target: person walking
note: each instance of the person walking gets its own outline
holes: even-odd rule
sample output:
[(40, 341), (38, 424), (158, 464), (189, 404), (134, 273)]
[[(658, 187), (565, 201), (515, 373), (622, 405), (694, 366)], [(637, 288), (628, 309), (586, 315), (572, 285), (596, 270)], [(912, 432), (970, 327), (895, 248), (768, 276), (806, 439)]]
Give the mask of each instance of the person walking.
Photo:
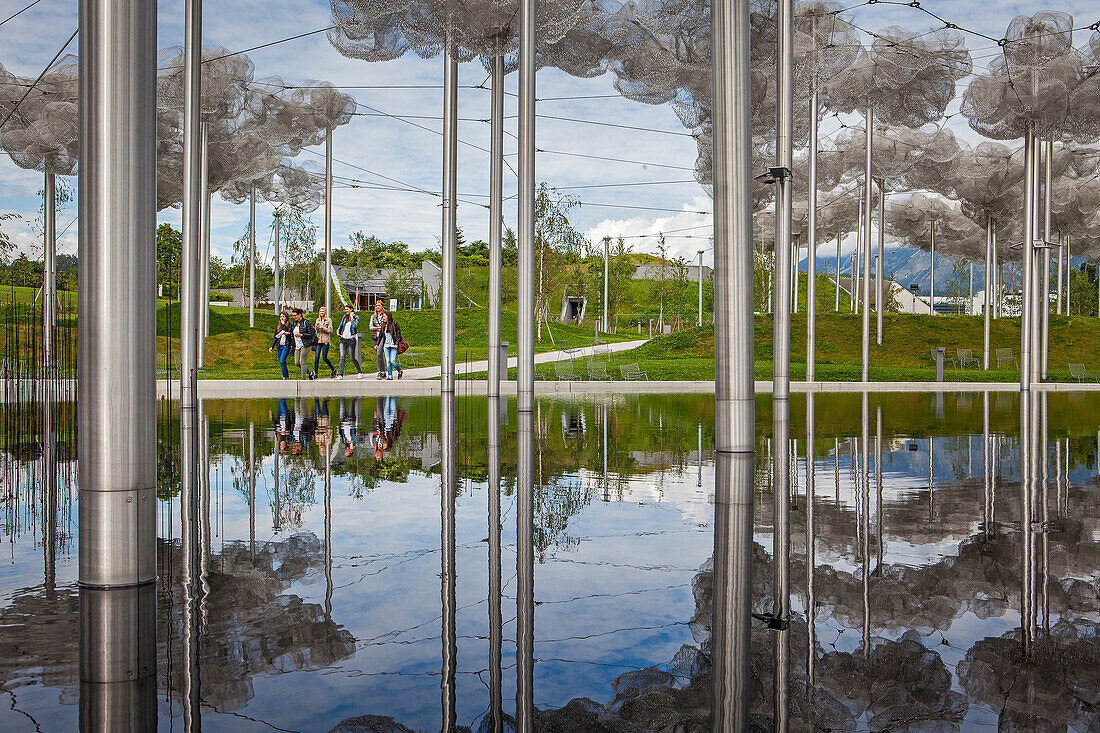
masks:
[(400, 327), (394, 318), (392, 312), (384, 312), (383, 317), (383, 343), (385, 351), (386, 361), (387, 379), (393, 380), (393, 370), (397, 371), (397, 379), (401, 379), (403, 372), (398, 361), (398, 346), (402, 339)]
[(292, 350), (293, 342), (292, 327), (291, 329), (290, 320), (285, 312), (281, 312), (279, 316), (278, 324), (271, 344), (269, 348), (269, 352), (274, 352), (277, 346), (280, 367), (282, 372), (282, 379), (289, 380), (289, 375), (287, 365), (287, 360)]
[(360, 363), (356, 356), (356, 349), (358, 338), (357, 330), (359, 319), (350, 303), (345, 305), (345, 312), (337, 330), (340, 341), (339, 375), (334, 379), (342, 379), (345, 372), (345, 358), (349, 356), (358, 371), (356, 379), (362, 379), (363, 375)]
[(371, 331), (372, 341), (375, 350), (378, 368), (377, 379), (384, 379), (386, 370), (386, 360), (384, 348), (384, 335), (383, 331), (384, 325), (385, 311), (382, 299), (375, 299), (374, 306), (371, 316), (369, 326)]
[(301, 379), (316, 379), (316, 372), (310, 369), (308, 359), (310, 353), (316, 344), (316, 333), (311, 323), (305, 319), (302, 308), (294, 308), (292, 312), (294, 323), (292, 331), (294, 339), (295, 353), (295, 363), (300, 369)]
[(317, 344), (315, 349), (314, 372), (318, 372), (321, 359), (323, 359), (330, 370), (330, 377), (336, 377), (336, 369), (331, 362), (328, 355), (333, 331), (333, 321), (328, 317), (327, 308), (323, 306), (319, 309), (317, 321), (314, 325), (317, 337)]

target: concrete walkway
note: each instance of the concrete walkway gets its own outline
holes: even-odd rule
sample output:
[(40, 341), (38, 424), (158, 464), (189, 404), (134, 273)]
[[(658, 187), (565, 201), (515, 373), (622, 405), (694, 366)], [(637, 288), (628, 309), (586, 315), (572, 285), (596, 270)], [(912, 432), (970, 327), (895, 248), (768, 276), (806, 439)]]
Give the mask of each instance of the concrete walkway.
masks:
[[(200, 397), (208, 399), (295, 397), (335, 397), (391, 395), (414, 396), (439, 396), (441, 383), (438, 379), (406, 380), (351, 379), (302, 381), (296, 380), (200, 380), (198, 387)], [(547, 381), (535, 381), (535, 390), (537, 395), (666, 394), (714, 394), (714, 381)], [(1019, 383), (905, 382), (791, 382), (791, 393), (934, 392), (1019, 392)], [(1035, 392), (1100, 392), (1100, 384), (1049, 383), (1034, 386)], [(485, 380), (456, 380), (456, 396), (484, 396), (488, 390)], [(179, 393), (178, 382), (159, 381), (158, 398), (177, 398)], [(771, 391), (772, 381), (756, 381), (755, 393), (768, 395)], [(500, 384), (502, 395), (515, 395), (516, 381), (505, 381)]]
[[(633, 341), (618, 342), (596, 346), (588, 346), (568, 351), (562, 350), (535, 354), (535, 364), (542, 364), (570, 358), (592, 358), (594, 349), (602, 349), (601, 354), (614, 353), (630, 350), (645, 344), (647, 339)], [(436, 378), (440, 377), (440, 366), (405, 369), (403, 380), (413, 379), (414, 380)], [(471, 362), (456, 363), (456, 375), (461, 375), (488, 371), (488, 360)], [(510, 357), (508, 361), (508, 367), (515, 367), (518, 363), (518, 357)]]

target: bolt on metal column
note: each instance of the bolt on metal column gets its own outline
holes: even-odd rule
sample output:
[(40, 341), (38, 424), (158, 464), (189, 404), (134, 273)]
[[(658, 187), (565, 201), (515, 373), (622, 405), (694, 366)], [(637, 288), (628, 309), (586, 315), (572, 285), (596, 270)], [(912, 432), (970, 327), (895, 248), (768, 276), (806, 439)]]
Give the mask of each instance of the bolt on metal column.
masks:
[(155, 311), (150, 300), (155, 295), (156, 157), (156, 5), (135, 0), (88, 0), (79, 6), (79, 199), (81, 260), (78, 277), (79, 359), (78, 371), (79, 451), (80, 720), (82, 730), (154, 729), (156, 725), (156, 489), (157, 473), (155, 359)]

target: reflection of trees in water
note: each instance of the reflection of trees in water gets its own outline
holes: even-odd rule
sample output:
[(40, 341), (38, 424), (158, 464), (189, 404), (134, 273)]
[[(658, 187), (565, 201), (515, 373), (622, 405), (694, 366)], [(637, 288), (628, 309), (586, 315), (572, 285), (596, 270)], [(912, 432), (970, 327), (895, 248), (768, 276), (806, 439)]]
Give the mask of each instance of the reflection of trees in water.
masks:
[[(320, 670), (354, 654), (355, 641), (351, 634), (325, 615), (323, 606), (284, 592), (294, 583), (309, 582), (322, 574), (325, 560), (321, 541), (311, 533), (301, 533), (278, 542), (267, 542), (251, 553), (246, 542), (227, 543), (221, 552), (212, 556), (207, 581), (211, 593), (204, 599), (207, 621), (201, 634), (199, 662), (203, 702), (219, 710), (236, 710), (246, 706), (253, 695), (252, 678), (302, 670)], [(169, 688), (175, 692), (182, 691), (184, 670), (180, 664), (181, 653), (177, 647), (168, 655), (167, 629), (174, 647), (183, 635), (181, 609), (184, 602), (181, 573), (183, 561), (177, 545), (161, 541), (158, 556), (163, 586), (158, 604), (158, 619), (161, 669), (167, 670)]]
[(0, 610), (0, 690), (13, 690), (22, 686), (41, 685), (61, 690), (60, 699), (64, 704), (76, 704), (79, 696), (78, 654), (78, 621), (79, 599), (76, 584), (52, 589), (44, 586), (22, 589), (14, 593), (9, 603)]

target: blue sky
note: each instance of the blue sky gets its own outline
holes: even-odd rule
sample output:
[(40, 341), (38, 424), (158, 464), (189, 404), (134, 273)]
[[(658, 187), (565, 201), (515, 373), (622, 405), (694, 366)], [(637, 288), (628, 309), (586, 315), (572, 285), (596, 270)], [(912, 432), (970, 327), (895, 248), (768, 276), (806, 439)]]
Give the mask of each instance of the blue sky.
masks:
[[(539, 154), (536, 176), (582, 200), (573, 222), (592, 238), (625, 235), (636, 251), (654, 251), (656, 239), (636, 236), (676, 230), (667, 240), (674, 252), (689, 257), (707, 246), (709, 215), (711, 199), (691, 175), (697, 149), (670, 107), (642, 105), (615, 96), (611, 76), (578, 80), (551, 69), (538, 74), (539, 114), (656, 129), (652, 132), (547, 119), (537, 120), (537, 146), (542, 149), (621, 158), (674, 167), (607, 162), (563, 155)], [(411, 54), (394, 61), (375, 64), (344, 58), (319, 34), (249, 53), (258, 77), (278, 76), (292, 82), (323, 78), (338, 85), (428, 86), (432, 89), (348, 89), (360, 103), (387, 114), (428, 116), (413, 122), (436, 131), (440, 130), (442, 59), (423, 60)], [(334, 135), (335, 175), (382, 182), (364, 168), (434, 192), (440, 189), (442, 140), (438, 134), (387, 116), (358, 116)], [(342, 246), (354, 230), (407, 242), (415, 250), (437, 245), (441, 218), (438, 198), (416, 193), (339, 188), (334, 192), (333, 246)], [(330, 25), (329, 3), (312, 0), (226, 0), (204, 7), (204, 43), (239, 50)], [(468, 240), (487, 237), (488, 211), (475, 203), (488, 201), (488, 155), (472, 146), (488, 148), (489, 92), (479, 86), (488, 79), (480, 63), (460, 66), (460, 139), (473, 145), (459, 145), (459, 192), (470, 204), (459, 204), (458, 221)], [(0, 63), (17, 74), (35, 77), (77, 26), (77, 0), (45, 0), (0, 28)], [(921, 5), (956, 24), (999, 38), (1015, 15), (1057, 9), (1072, 13), (1079, 27), (1100, 20), (1100, 7), (1090, 0), (1072, 0), (1057, 6), (1016, 2), (999, 3), (928, 0)], [(33, 251), (38, 239), (31, 226), (37, 207), (41, 175), (17, 168), (6, 155), (0, 159), (0, 210), (20, 213), (25, 220), (4, 224), (22, 250)], [(850, 13), (859, 26), (873, 31), (894, 24), (921, 31), (940, 25), (918, 9), (877, 3), (856, 8)], [(228, 204), (216, 197), (211, 220), (213, 252), (226, 260), (247, 221), (247, 207)], [(158, 48), (182, 44), (183, 1), (163, 0), (159, 4)], [(75, 203), (58, 213), (62, 252), (76, 251)], [(506, 152), (514, 169), (515, 74), (508, 76)], [(967, 41), (980, 68), (998, 52), (991, 42), (970, 35)], [(271, 206), (258, 206), (261, 250), (266, 252)], [(960, 117), (948, 122), (962, 138), (976, 139)], [(1, 18), (26, 5), (25, 0), (3, 0)], [(178, 227), (179, 209), (168, 209), (159, 218)], [(506, 170), (505, 197), (515, 195), (515, 178)], [(514, 198), (505, 203), (506, 222), (515, 222)], [(317, 154), (302, 152), (298, 161), (323, 162)], [(822, 123), (823, 137), (836, 130), (836, 120)], [(321, 238), (322, 211), (312, 214)], [(1075, 35), (1077, 45), (1085, 43), (1090, 30)], [(958, 111), (958, 99), (947, 112)]]

